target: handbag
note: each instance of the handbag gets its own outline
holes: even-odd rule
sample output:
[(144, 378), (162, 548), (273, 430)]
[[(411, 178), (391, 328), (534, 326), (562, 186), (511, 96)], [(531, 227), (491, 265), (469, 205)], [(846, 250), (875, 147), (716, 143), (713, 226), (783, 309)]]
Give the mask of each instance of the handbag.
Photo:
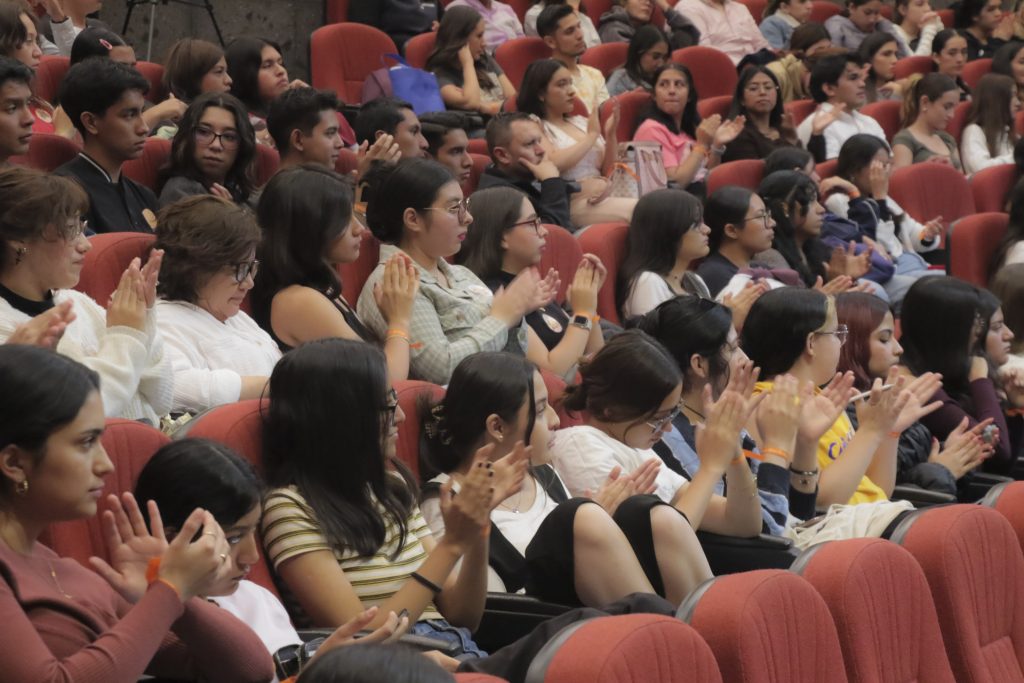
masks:
[(362, 101), (367, 102), (383, 96), (392, 96), (409, 102), (417, 116), (428, 112), (445, 111), (446, 108), (442, 98), (436, 76), (432, 73), (412, 67), (398, 54), (388, 53), (380, 56), (383, 64), (386, 57), (398, 62), (398, 66), (386, 67), (373, 71), (364, 83)]
[(618, 144), (616, 158), (609, 180), (610, 188), (609, 196), (639, 198), (650, 192), (667, 187), (668, 182), (660, 144), (655, 142), (631, 141)]

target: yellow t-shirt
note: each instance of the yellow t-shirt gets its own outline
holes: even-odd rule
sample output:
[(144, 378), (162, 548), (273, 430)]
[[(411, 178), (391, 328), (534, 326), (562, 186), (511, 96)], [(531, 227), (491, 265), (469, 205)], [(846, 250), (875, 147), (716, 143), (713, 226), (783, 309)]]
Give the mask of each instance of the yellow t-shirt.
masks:
[[(817, 457), (819, 467), (822, 471), (828, 467), (840, 457), (854, 436), (855, 432), (848, 417), (844, 411), (826, 433), (819, 439)], [(855, 504), (889, 500), (884, 491), (865, 475), (861, 479), (854, 494), (846, 503)], [(755, 394), (771, 389), (773, 382), (758, 382), (755, 386)]]

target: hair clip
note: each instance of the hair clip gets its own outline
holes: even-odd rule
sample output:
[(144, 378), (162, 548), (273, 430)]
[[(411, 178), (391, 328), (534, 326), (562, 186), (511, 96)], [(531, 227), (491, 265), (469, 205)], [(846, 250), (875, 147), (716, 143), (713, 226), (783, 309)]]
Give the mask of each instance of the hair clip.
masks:
[(113, 45), (108, 41), (106, 39), (100, 38), (98, 42), (103, 47), (108, 51), (112, 51)]

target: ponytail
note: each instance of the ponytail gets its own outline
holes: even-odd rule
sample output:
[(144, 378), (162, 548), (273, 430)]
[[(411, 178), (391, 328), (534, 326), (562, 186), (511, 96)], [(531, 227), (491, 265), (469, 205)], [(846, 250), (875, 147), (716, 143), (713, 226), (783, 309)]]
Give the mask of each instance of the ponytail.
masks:
[(951, 77), (933, 72), (924, 75), (914, 82), (907, 97), (904, 98), (902, 124), (905, 129), (914, 123), (920, 114), (920, 100), (926, 96), (930, 102), (935, 102), (947, 92), (960, 90), (957, 84)]

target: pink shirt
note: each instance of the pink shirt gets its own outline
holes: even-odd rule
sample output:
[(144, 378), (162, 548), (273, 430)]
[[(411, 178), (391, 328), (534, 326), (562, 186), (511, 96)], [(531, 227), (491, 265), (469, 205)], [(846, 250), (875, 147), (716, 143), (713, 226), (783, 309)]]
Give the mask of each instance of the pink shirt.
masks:
[(717, 49), (728, 55), (734, 64), (738, 64), (745, 56), (761, 49), (771, 49), (747, 7), (736, 0), (724, 0), (723, 6), (708, 0), (682, 0), (674, 7), (695, 25), (700, 32), (700, 44)]
[(518, 16), (511, 6), (498, 0), (492, 0), (489, 10), (480, 0), (453, 0), (447, 7), (464, 6), (469, 7), (477, 11), (481, 16), (485, 23), (484, 39), (487, 50), (493, 53), (500, 44), (515, 38), (524, 37), (524, 29)]
[[(633, 141), (646, 141), (659, 143), (662, 149), (664, 165), (666, 169), (674, 168), (683, 162), (689, 155), (696, 141), (685, 133), (674, 134), (663, 124), (652, 119), (646, 119), (638, 128), (633, 137)], [(704, 161), (693, 178), (694, 182), (703, 180), (707, 172)]]

